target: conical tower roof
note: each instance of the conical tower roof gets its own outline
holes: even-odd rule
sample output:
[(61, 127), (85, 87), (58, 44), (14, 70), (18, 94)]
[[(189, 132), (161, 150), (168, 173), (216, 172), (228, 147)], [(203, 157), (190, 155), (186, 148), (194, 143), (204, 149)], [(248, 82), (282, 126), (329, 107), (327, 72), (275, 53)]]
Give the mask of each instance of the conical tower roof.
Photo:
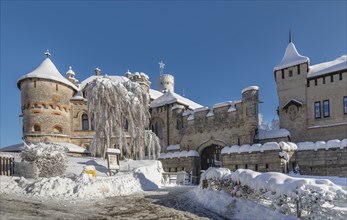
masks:
[(290, 42), (287, 47), (284, 55), (281, 62), (274, 67), (274, 71), (296, 65), (307, 62), (309, 62), (309, 58), (305, 56), (300, 55), (296, 49), (296, 48), (293, 42)]
[(20, 77), (17, 81), (17, 85), (19, 89), (20, 87), (20, 82), (25, 79), (31, 78), (35, 78), (51, 80), (54, 81), (59, 82), (68, 86), (72, 88), (76, 91), (78, 90), (76, 86), (60, 74), (60, 73), (49, 57), (47, 57), (36, 69), (29, 73)]

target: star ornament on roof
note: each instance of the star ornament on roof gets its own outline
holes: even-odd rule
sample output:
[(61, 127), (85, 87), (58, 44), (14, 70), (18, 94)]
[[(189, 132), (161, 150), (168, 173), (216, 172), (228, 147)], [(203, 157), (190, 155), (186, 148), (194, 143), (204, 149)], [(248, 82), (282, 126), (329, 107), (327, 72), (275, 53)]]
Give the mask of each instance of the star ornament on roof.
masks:
[(159, 65), (160, 69), (164, 69), (165, 65), (162, 60), (161, 62), (160, 60)]

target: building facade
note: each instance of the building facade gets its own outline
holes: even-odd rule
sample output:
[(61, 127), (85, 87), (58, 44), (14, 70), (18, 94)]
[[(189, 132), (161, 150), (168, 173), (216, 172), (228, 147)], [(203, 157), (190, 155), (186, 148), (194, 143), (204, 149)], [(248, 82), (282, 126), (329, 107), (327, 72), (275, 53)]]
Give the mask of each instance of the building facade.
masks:
[(274, 69), (274, 75), (276, 83), (279, 102), (278, 112), (280, 120), (280, 127), (288, 130), (291, 135), (291, 140), (295, 142), (310, 141), (317, 141), (321, 140), (326, 141), (332, 139), (341, 139), (346, 138), (347, 134), (347, 55), (343, 55), (335, 60), (314, 65), (310, 65), (310, 59), (298, 53), (293, 42), (289, 42), (282, 60)]

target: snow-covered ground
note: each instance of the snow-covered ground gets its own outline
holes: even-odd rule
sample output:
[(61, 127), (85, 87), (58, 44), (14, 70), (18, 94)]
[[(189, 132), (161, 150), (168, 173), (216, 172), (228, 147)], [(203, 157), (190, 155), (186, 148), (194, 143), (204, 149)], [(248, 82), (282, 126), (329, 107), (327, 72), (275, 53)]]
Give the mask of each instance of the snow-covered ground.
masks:
[[(113, 219), (111, 218), (134, 219), (162, 218), (195, 219), (209, 218), (214, 219), (296, 219), (295, 215), (284, 215), (269, 205), (271, 201), (262, 200), (262, 201), (235, 196), (230, 192), (223, 190), (203, 189), (198, 186), (183, 187), (179, 186), (164, 187), (161, 183), (163, 170), (159, 161), (151, 160), (124, 160), (120, 162), (120, 171), (115, 175), (110, 176), (107, 167), (107, 161), (103, 159), (90, 157), (68, 157), (68, 167), (64, 176), (58, 177), (31, 179), (12, 177), (0, 176), (0, 215), (5, 219), (46, 219), (48, 215), (51, 218), (74, 218), (78, 219), (95, 218)], [(223, 179), (227, 178), (242, 182), (256, 188), (268, 188), (275, 187), (275, 191), (288, 193), (300, 183), (311, 185), (304, 189), (317, 188), (327, 191), (327, 196), (332, 193), (346, 195), (347, 178), (331, 177), (292, 176), (276, 173), (266, 173), (262, 174), (247, 170), (240, 170), (236, 173), (232, 173), (227, 169), (222, 169), (212, 169), (204, 174), (202, 178), (213, 179)], [(94, 166), (96, 171), (96, 179), (86, 174), (82, 174), (85, 166)], [(346, 205), (340, 204), (339, 208), (335, 206), (333, 212), (347, 213)]]

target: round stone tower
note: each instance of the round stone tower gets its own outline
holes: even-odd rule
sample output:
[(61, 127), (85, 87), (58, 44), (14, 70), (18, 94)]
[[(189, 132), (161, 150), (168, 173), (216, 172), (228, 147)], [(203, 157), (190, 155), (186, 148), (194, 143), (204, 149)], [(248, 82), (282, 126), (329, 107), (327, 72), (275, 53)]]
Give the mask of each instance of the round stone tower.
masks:
[(17, 86), (21, 91), (21, 107), (23, 119), (23, 126), (22, 130), (23, 134), (23, 139), (28, 142), (70, 142), (69, 138), (71, 131), (71, 122), (70, 109), (71, 111), (70, 99), (77, 90), (77, 87), (70, 81), (63, 77), (49, 58), (49, 53), (46, 53), (47, 57), (35, 70), (19, 78), (17, 82)]
[(170, 92), (174, 93), (174, 77), (172, 75), (168, 74), (160, 74), (157, 81), (158, 81), (158, 90), (161, 92)]

